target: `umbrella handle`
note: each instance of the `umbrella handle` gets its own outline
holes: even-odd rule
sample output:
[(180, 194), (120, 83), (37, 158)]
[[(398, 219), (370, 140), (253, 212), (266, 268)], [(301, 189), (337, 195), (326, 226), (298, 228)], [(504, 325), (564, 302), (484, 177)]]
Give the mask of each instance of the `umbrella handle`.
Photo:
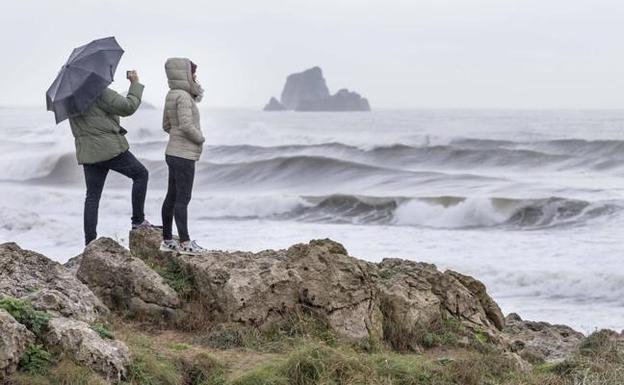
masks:
[(111, 80), (114, 80), (113, 67), (111, 64), (109, 67), (110, 68)]

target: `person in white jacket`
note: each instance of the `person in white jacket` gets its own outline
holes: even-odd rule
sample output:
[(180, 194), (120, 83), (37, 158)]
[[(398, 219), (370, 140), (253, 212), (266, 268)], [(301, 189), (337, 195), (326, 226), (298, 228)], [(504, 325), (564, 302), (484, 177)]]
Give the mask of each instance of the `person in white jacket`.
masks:
[[(196, 104), (203, 98), (203, 90), (197, 80), (196, 72), (197, 66), (190, 60), (186, 58), (171, 58), (166, 61), (165, 68), (170, 90), (166, 97), (163, 119), (163, 130), (169, 134), (169, 141), (166, 149), (165, 156), (169, 171), (168, 186), (168, 191), (162, 206), (163, 240), (161, 247), (161, 251), (176, 251), (186, 254), (200, 254), (207, 251), (195, 241), (190, 239), (188, 228), (188, 205), (191, 199), (195, 170), (195, 164), (200, 158), (205, 140), (200, 127), (200, 115)], [(173, 240), (172, 228), (174, 217), (180, 241)]]

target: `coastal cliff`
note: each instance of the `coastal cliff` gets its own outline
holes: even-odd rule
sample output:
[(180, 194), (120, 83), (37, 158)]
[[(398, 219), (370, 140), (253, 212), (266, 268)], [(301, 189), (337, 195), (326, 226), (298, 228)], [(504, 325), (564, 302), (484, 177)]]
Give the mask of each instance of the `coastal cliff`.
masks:
[[(587, 337), (567, 327), (523, 320), (515, 313), (505, 317), (480, 281), (455, 271), (439, 271), (434, 265), (393, 258), (374, 264), (352, 257), (341, 244), (327, 239), (294, 245), (284, 250), (266, 250), (258, 253), (211, 251), (201, 257), (159, 252), (160, 234), (157, 230), (132, 230), (129, 250), (108, 238), (100, 238), (89, 245), (82, 254), (62, 265), (13, 243), (0, 244), (0, 376), (6, 384), (241, 384), (523, 384), (574, 384), (578, 378), (611, 378), (620, 382), (583, 382), (589, 384), (621, 384), (624, 361), (623, 335), (603, 330)], [(589, 365), (599, 359), (601, 366)]]

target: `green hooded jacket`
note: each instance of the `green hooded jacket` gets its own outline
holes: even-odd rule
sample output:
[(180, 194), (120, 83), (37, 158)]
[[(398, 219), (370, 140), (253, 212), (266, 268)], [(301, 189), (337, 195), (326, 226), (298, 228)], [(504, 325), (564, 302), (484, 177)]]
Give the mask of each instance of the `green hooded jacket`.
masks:
[(71, 128), (75, 141), (77, 159), (79, 164), (90, 164), (108, 160), (113, 158), (129, 149), (129, 145), (125, 137), (126, 130), (120, 126), (120, 117), (130, 116), (137, 110), (141, 102), (144, 86), (137, 82), (130, 85), (127, 97), (121, 95), (109, 88), (105, 89), (102, 94), (83, 114), (69, 119)]

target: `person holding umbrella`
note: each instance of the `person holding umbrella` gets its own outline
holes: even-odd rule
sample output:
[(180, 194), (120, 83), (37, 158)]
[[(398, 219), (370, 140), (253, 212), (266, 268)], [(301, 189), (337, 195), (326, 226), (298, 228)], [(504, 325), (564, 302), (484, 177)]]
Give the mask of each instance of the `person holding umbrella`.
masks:
[(75, 141), (76, 153), (78, 163), (83, 166), (86, 185), (86, 197), (84, 205), (84, 223), (85, 245), (96, 239), (99, 203), (108, 172), (112, 170), (132, 179), (132, 229), (153, 227), (145, 218), (144, 209), (148, 180), (148, 171), (129, 150), (129, 145), (125, 137), (126, 131), (120, 124), (120, 118), (132, 115), (139, 108), (144, 87), (140, 82), (136, 71), (127, 71), (127, 78), (130, 82), (128, 94), (124, 97), (108, 87), (112, 81), (116, 68), (121, 56), (124, 52), (113, 37), (97, 40), (75, 49), (46, 94), (48, 110), (54, 111), (57, 123), (68, 118)]

